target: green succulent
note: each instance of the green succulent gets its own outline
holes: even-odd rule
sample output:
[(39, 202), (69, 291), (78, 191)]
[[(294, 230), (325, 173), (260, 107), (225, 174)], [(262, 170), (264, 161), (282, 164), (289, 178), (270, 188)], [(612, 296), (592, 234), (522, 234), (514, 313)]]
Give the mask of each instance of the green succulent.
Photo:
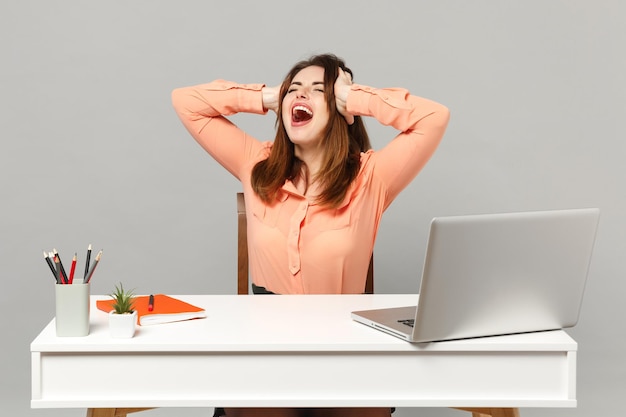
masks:
[(112, 297), (115, 302), (112, 306), (117, 314), (128, 314), (133, 312), (134, 298), (134, 290), (124, 290), (122, 283), (120, 283), (119, 286), (115, 285), (115, 291), (108, 296)]

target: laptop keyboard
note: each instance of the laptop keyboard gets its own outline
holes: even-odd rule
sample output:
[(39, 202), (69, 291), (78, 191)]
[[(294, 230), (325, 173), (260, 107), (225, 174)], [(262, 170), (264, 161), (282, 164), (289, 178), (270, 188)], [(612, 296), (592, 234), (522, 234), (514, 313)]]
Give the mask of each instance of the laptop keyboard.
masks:
[(414, 319), (402, 319), (397, 321), (399, 322), (397, 323), (401, 323), (410, 327), (414, 327)]

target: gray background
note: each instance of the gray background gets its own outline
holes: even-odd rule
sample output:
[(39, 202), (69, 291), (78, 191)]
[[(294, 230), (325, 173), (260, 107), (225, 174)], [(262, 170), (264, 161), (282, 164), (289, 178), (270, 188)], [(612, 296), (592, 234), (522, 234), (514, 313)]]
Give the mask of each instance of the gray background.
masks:
[[(93, 282), (93, 293), (108, 293), (119, 280), (141, 293), (235, 293), (235, 193), (240, 186), (187, 135), (170, 106), (170, 92), (174, 87), (222, 79), (277, 85), (294, 62), (315, 53), (331, 51), (346, 59), (359, 83), (380, 87), (400, 86), (448, 105), (453, 114), (443, 143), (431, 162), (387, 212), (375, 250), (378, 293), (412, 293), (417, 292), (428, 224), (432, 216), (599, 206), (602, 214), (581, 320), (569, 333), (579, 342), (578, 409), (523, 409), (522, 416), (622, 416), (626, 383), (624, 313), (626, 236), (625, 145), (626, 75), (626, 3), (617, 1), (363, 1), (140, 1), (4, 1), (0, 7), (0, 115), (2, 215), (0, 219), (0, 260), (5, 285), (0, 293), (2, 346), (0, 400), (3, 416), (83, 416), (84, 410), (31, 410), (29, 343), (54, 315), (53, 283), (41, 252), (56, 247), (68, 263), (75, 250), (82, 259), (88, 243), (105, 252)], [(258, 137), (272, 139), (273, 116), (238, 115), (233, 120)], [(368, 119), (375, 149), (383, 146), (395, 133)], [(396, 415), (461, 416), (461, 412), (446, 409), (400, 409)], [(209, 409), (152, 410), (145, 415), (210, 416)]]

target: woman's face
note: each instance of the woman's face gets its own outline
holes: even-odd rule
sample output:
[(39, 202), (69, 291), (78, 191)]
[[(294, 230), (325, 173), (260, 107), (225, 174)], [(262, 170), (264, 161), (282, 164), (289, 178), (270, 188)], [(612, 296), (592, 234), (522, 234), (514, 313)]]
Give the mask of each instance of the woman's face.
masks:
[(317, 66), (311, 66), (303, 69), (294, 77), (282, 102), (282, 119), (289, 138), (298, 149), (314, 148), (319, 147), (329, 120), (329, 113), (324, 92), (324, 68)]

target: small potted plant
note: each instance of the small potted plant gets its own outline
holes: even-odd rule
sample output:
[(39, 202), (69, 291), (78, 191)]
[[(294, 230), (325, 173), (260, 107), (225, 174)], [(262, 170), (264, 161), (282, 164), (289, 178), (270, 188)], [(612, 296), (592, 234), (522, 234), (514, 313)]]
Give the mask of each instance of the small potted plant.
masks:
[(130, 338), (134, 336), (137, 322), (137, 311), (133, 309), (134, 301), (134, 294), (133, 290), (125, 290), (121, 282), (120, 284), (115, 286), (115, 291), (108, 295), (114, 300), (113, 309), (109, 314), (109, 326), (111, 336), (115, 338)]

